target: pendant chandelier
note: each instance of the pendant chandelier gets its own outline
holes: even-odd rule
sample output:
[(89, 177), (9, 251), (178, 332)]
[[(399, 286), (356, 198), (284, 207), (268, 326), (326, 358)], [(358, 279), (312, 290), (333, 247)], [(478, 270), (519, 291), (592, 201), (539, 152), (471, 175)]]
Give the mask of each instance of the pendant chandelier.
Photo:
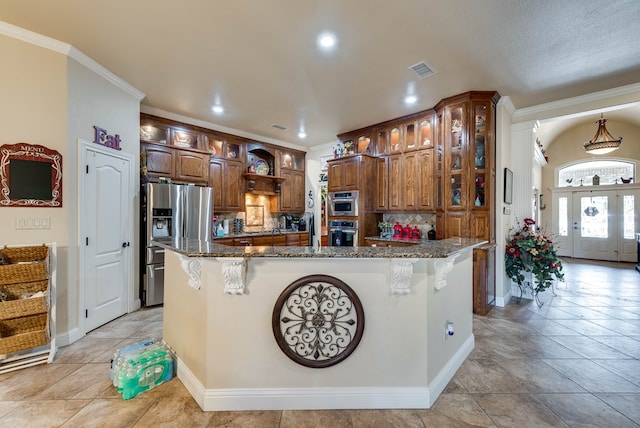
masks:
[(615, 139), (607, 130), (605, 125), (606, 121), (601, 113), (601, 117), (598, 121), (598, 129), (594, 137), (588, 142), (584, 144), (584, 148), (587, 153), (594, 154), (606, 154), (618, 149), (622, 143), (622, 137)]

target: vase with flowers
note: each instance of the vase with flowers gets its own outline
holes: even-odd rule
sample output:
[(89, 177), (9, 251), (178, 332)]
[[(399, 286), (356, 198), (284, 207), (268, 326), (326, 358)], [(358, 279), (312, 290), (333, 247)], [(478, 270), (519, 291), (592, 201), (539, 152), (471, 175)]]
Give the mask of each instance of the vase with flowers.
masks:
[[(564, 280), (562, 264), (557, 255), (556, 250), (551, 239), (536, 231), (536, 222), (530, 218), (525, 218), (523, 225), (513, 232), (507, 240), (505, 255), (505, 267), (507, 276), (520, 287), (521, 293), (525, 287), (531, 286), (538, 306), (542, 305), (538, 298), (538, 293), (542, 292), (553, 285), (554, 280)], [(535, 285), (525, 282), (525, 272), (530, 272), (534, 279)]]

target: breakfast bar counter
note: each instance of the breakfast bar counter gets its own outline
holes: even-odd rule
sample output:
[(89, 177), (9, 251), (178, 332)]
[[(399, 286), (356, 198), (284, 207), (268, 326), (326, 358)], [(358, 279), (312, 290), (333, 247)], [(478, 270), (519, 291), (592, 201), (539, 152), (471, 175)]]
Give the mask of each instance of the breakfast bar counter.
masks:
[(485, 241), (453, 238), (439, 241), (430, 241), (409, 247), (234, 247), (193, 240), (158, 240), (153, 243), (166, 248), (163, 339), (176, 355), (178, 377), (204, 410), (348, 409), (403, 408), (430, 408), (475, 345), (472, 330), (472, 249)]

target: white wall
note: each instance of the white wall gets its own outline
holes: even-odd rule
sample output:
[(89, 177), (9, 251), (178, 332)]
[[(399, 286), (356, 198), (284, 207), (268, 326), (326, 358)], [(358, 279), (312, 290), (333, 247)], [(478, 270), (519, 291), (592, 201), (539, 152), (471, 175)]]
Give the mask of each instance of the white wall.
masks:
[[(79, 323), (78, 315), (84, 306), (78, 299), (79, 292), (78, 263), (77, 138), (93, 141), (93, 125), (97, 125), (121, 136), (123, 150), (135, 154), (135, 159), (139, 159), (139, 102), (142, 94), (118, 79), (89, 58), (65, 44), (0, 22), (0, 57), (12, 59), (0, 68), (0, 91), (3, 95), (0, 105), (0, 144), (12, 144), (23, 142), (42, 145), (61, 153), (63, 168), (63, 204), (61, 208), (0, 207), (0, 222), (3, 226), (0, 236), (0, 245), (56, 242), (58, 247), (57, 331), (61, 346), (68, 343), (71, 331), (77, 331)], [(16, 230), (16, 220), (19, 216), (51, 217), (50, 229)], [(138, 266), (132, 261), (131, 266)]]

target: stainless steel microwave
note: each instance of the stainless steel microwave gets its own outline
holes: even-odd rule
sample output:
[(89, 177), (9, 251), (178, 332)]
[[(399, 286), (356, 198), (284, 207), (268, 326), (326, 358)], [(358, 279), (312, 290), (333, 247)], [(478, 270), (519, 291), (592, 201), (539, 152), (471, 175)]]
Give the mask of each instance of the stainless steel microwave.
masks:
[(358, 216), (358, 207), (359, 191), (348, 191), (344, 192), (329, 192), (328, 197), (328, 206), (329, 216)]

